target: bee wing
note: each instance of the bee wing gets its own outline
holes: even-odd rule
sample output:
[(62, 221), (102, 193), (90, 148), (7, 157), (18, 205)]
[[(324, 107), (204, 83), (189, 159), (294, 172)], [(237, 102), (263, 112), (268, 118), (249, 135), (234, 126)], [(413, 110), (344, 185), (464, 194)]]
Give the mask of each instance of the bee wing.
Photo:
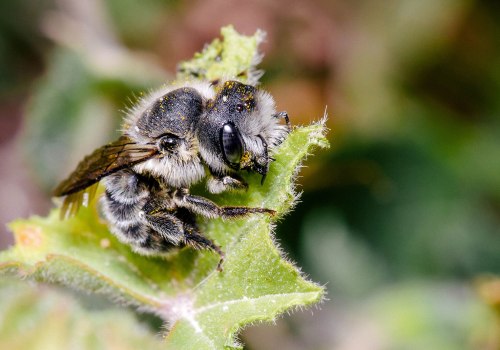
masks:
[(68, 178), (60, 183), (53, 192), (54, 196), (66, 196), (61, 211), (62, 217), (66, 217), (76, 214), (81, 204), (85, 205), (91, 200), (95, 193), (99, 181), (104, 177), (123, 169), (128, 168), (134, 165), (147, 160), (158, 154), (158, 148), (153, 144), (139, 145), (126, 136), (119, 137), (119, 139), (96, 150), (82, 160)]

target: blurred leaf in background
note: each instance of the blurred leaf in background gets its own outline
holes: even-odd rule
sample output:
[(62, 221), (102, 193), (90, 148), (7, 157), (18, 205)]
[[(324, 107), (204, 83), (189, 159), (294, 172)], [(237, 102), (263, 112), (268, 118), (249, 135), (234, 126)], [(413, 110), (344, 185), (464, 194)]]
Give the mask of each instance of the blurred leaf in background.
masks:
[(396, 350), (415, 349), (441, 349), (446, 350), (469, 349), (496, 350), (500, 344), (498, 334), (498, 321), (495, 316), (472, 289), (459, 283), (413, 281), (405, 283), (394, 283), (375, 289), (365, 298), (354, 298), (350, 303), (343, 300), (333, 301), (320, 312), (298, 314), (291, 319), (278, 321), (276, 327), (253, 327), (248, 329), (245, 340), (253, 349), (266, 350), (275, 349), (277, 344), (288, 350), (311, 349), (324, 349), (347, 350), (358, 349), (369, 350), (392, 349)]
[(29, 4), (27, 1), (5, 1), (0, 4), (0, 96), (3, 101), (14, 96), (19, 93), (25, 93), (29, 81), (35, 77), (39, 72), (43, 64), (42, 53), (48, 44), (48, 40), (40, 33), (39, 27), (37, 22), (32, 20), (39, 17), (40, 12), (45, 10), (50, 1), (48, 0), (37, 1)]
[(163, 83), (168, 79), (168, 74), (152, 59), (131, 51), (119, 43), (115, 33), (104, 16), (103, 4), (97, 1), (79, 2), (68, 1), (45, 17), (43, 24), (44, 31), (60, 46), (51, 53), (50, 63), (45, 76), (37, 84), (26, 115), (27, 121), (24, 137), (26, 149), (38, 178), (44, 188), (49, 190), (74, 167), (83, 156), (98, 145), (108, 142), (118, 130), (123, 115), (120, 111), (132, 106), (134, 94), (139, 94)]
[(163, 345), (159, 339), (152, 337), (146, 325), (139, 323), (133, 313), (124, 309), (87, 309), (78, 303), (72, 295), (57, 288), (20, 281), (3, 277), (0, 280), (0, 348), (5, 349), (132, 349), (144, 348), (149, 349), (164, 349)]
[[(500, 83), (500, 79), (493, 80), (500, 56), (491, 54), (495, 42), (494, 31), (485, 31), (485, 27), (498, 26), (486, 16), (487, 7), (467, 1), (423, 2), (398, 1), (379, 4), (361, 2), (350, 20), (358, 24), (357, 36), (350, 41), (349, 50), (342, 51), (337, 74), (332, 75), (333, 88), (329, 94), (336, 93), (332, 122), (336, 123), (333, 132), (336, 137), (334, 152), (314, 162), (304, 181), (306, 190), (305, 203), (321, 203), (313, 208), (303, 206), (281, 227), (286, 232), (302, 223), (306, 213), (320, 210), (324, 213), (325, 203), (330, 203), (331, 215), (345, 221), (351, 235), (357, 235), (388, 260), (401, 278), (417, 274), (436, 274), (452, 276), (471, 276), (480, 271), (498, 272), (500, 244), (499, 219), (497, 206), (500, 175), (500, 163), (494, 159), (500, 147), (498, 124), (499, 114), (497, 99), (492, 98)], [(299, 255), (301, 233), (291, 243)], [(468, 109), (459, 109), (456, 104), (469, 104)]]

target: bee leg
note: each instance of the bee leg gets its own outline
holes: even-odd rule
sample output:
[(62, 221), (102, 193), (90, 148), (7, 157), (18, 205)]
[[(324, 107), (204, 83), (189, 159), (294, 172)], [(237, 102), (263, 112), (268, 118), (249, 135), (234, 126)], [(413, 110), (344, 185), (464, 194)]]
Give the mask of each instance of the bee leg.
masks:
[(284, 119), (287, 127), (288, 127), (289, 131), (291, 128), (291, 126), (288, 114), (286, 111), (282, 111), (275, 114), (274, 117), (280, 119)]
[(219, 254), (220, 258), (217, 269), (221, 271), (221, 266), (224, 259), (224, 254), (220, 248), (210, 240), (201, 234), (196, 227), (194, 221), (190, 222), (186, 222), (166, 211), (155, 211), (150, 213), (144, 212), (144, 218), (149, 226), (165, 241), (166, 244), (172, 244), (176, 246), (181, 246), (185, 245), (190, 246), (196, 249), (209, 249), (214, 251)]
[(207, 187), (210, 192), (216, 194), (221, 193), (225, 191), (238, 190), (246, 190), (249, 186), (243, 180), (235, 175), (230, 175), (222, 176), (212, 175), (207, 181)]
[(157, 233), (159, 237), (155, 240), (163, 240), (175, 246), (179, 246), (183, 244), (184, 239), (183, 238), (183, 224), (181, 220), (170, 214), (164, 211), (156, 211), (151, 213), (143, 212), (143, 218), (147, 226), (154, 230), (153, 232)]
[(188, 194), (184, 194), (176, 198), (177, 206), (186, 208), (197, 214), (210, 218), (216, 218), (220, 217), (225, 218), (233, 218), (240, 217), (255, 213), (264, 213), (272, 215), (275, 215), (275, 211), (270, 209), (263, 208), (241, 207), (219, 206), (213, 202), (203, 197)]
[(217, 270), (221, 272), (222, 270), (222, 264), (224, 260), (225, 256), (224, 252), (220, 248), (220, 247), (215, 244), (210, 240), (202, 235), (198, 230), (198, 229), (192, 226), (185, 226), (185, 232), (184, 236), (185, 240), (185, 244), (192, 247), (196, 249), (209, 249), (214, 251), (220, 255), (220, 259), (217, 265)]

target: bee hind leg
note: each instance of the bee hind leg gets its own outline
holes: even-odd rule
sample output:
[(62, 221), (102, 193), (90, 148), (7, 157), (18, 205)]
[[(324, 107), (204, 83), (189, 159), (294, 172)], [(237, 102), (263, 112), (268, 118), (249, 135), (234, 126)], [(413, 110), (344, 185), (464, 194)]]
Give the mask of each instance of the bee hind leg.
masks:
[(194, 221), (189, 217), (184, 218), (184, 217), (179, 218), (165, 211), (154, 211), (156, 212), (145, 213), (144, 216), (148, 226), (153, 229), (158, 237), (162, 239), (167, 245), (172, 244), (176, 246), (189, 246), (198, 249), (209, 249), (219, 254), (220, 258), (217, 269), (222, 272), (221, 266), (224, 259), (224, 254), (219, 246), (201, 234), (198, 230)]
[(210, 240), (204, 236), (194, 227), (188, 225), (185, 229), (185, 241), (186, 245), (190, 246), (196, 249), (209, 249), (214, 251), (220, 255), (220, 259), (217, 265), (217, 270), (222, 272), (222, 264), (224, 260), (225, 256), (224, 252), (220, 248), (220, 247), (215, 244)]

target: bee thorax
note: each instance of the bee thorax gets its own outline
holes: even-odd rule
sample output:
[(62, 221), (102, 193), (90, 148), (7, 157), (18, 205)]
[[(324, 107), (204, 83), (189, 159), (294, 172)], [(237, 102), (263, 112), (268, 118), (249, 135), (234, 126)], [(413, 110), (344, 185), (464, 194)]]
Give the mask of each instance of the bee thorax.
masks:
[(196, 157), (190, 161), (186, 162), (176, 158), (167, 157), (155, 159), (151, 159), (145, 162), (139, 164), (134, 167), (134, 171), (141, 174), (150, 175), (156, 178), (160, 178), (166, 185), (175, 188), (188, 187), (195, 183), (199, 182), (205, 175), (205, 171), (201, 161)]

